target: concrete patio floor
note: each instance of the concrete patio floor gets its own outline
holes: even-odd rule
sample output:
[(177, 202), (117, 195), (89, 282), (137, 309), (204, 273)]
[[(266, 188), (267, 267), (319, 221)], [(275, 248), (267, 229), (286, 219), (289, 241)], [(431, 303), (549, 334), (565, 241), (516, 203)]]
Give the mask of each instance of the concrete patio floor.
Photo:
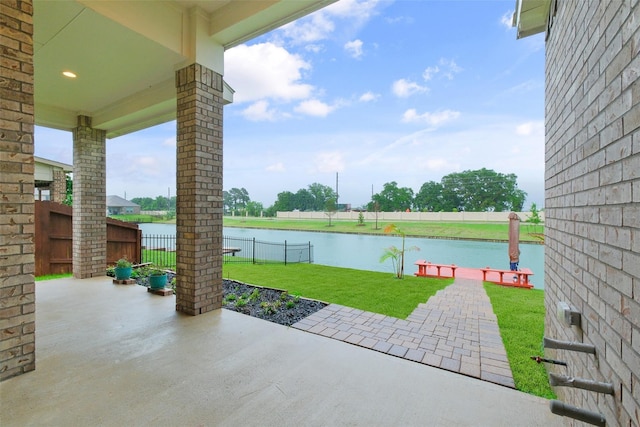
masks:
[(175, 298), (152, 295), (138, 285), (114, 286), (109, 277), (81, 280), (61, 279), (37, 283), (36, 370), (0, 383), (0, 425), (5, 426), (139, 426), (143, 425), (166, 426), (281, 426), (294, 425), (327, 426), (356, 425), (379, 426), (560, 426), (562, 419), (549, 412), (548, 401), (504, 387), (310, 333), (224, 310), (193, 317), (175, 313)]

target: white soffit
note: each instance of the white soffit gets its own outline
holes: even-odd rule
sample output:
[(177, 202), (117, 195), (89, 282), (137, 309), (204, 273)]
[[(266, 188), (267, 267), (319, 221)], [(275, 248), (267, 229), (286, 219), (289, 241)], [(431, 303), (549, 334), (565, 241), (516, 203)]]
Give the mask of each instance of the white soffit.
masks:
[[(78, 114), (92, 117), (92, 126), (106, 130), (109, 138), (132, 132), (175, 119), (176, 111), (175, 71), (196, 61), (223, 74), (224, 49), (234, 46), (330, 4), (335, 0), (206, 0), (135, 1), (103, 0), (34, 0), (34, 67), (36, 124), (66, 130), (76, 127)], [(225, 83), (224, 96), (226, 102), (231, 102), (233, 91)], [(78, 76), (70, 79), (63, 76), (62, 71), (71, 71)]]
[(547, 25), (551, 0), (516, 0), (516, 9), (514, 15), (514, 25), (517, 30), (517, 37), (518, 39), (530, 36), (538, 33), (545, 32)]

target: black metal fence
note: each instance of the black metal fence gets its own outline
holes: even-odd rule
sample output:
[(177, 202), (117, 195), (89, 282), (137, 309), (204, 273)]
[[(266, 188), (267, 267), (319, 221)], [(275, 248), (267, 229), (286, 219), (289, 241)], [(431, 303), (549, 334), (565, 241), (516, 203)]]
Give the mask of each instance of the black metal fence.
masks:
[[(223, 236), (223, 263), (251, 263), (255, 264), (278, 263), (288, 264), (293, 263), (313, 263), (313, 246), (311, 242), (300, 244), (290, 244), (285, 239), (284, 243), (259, 241), (254, 238), (242, 238)], [(142, 263), (150, 263), (165, 268), (176, 269), (176, 237), (172, 235), (142, 235)]]
[(242, 238), (223, 236), (223, 253), (224, 261), (229, 263), (234, 262), (259, 264), (270, 263), (313, 263), (313, 246), (311, 242), (299, 244), (294, 244), (288, 243), (285, 239), (284, 243), (259, 241), (254, 238)]

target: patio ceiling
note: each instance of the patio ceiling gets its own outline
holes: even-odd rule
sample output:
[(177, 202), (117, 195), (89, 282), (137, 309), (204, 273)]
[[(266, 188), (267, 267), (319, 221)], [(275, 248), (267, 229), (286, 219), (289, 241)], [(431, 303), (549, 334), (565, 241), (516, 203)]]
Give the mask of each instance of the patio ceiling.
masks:
[[(160, 1), (34, 0), (35, 121), (37, 125), (67, 130), (77, 127), (77, 115), (92, 116), (92, 127), (107, 130), (107, 137), (111, 138), (176, 119), (174, 71), (196, 61), (222, 74), (224, 70), (223, 57), (224, 50), (244, 42), (330, 4), (336, 0), (176, 0)], [(224, 99), (227, 103), (232, 101), (233, 90), (225, 85)], [(63, 76), (65, 70), (77, 74), (76, 79)]]

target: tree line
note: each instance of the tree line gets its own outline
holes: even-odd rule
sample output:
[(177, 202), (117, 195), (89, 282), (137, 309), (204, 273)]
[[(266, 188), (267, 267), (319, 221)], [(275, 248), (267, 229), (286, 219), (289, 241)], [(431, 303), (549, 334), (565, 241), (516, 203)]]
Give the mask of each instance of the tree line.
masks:
[(405, 210), (443, 212), (459, 211), (480, 212), (492, 211), (496, 212), (513, 211), (521, 211), (527, 194), (517, 186), (517, 176), (513, 174), (503, 174), (484, 168), (479, 170), (470, 170), (458, 173), (452, 173), (443, 177), (440, 182), (430, 181), (423, 184), (418, 192), (414, 196), (413, 189), (406, 187), (399, 187), (395, 181), (384, 184), (382, 192), (373, 195), (372, 200), (366, 208), (371, 211), (401, 211)]
[[(410, 187), (399, 187), (396, 181), (385, 183), (379, 193), (373, 194), (370, 202), (362, 208), (371, 211), (389, 212), (410, 210), (417, 211), (449, 212), (456, 211), (482, 212), (489, 211), (501, 212), (510, 211), (522, 211), (527, 194), (517, 186), (517, 175), (500, 173), (484, 168), (477, 170), (469, 170), (444, 176), (440, 182), (430, 181), (424, 183), (416, 194)], [(252, 201), (246, 188), (233, 188), (223, 191), (223, 203), (225, 215), (275, 216), (277, 211), (320, 211), (331, 212), (344, 209), (344, 205), (335, 204), (339, 197), (331, 187), (318, 183), (312, 183), (305, 188), (301, 188), (295, 192), (285, 191), (278, 193), (277, 198), (273, 205), (265, 209), (262, 203)], [(175, 210), (176, 197), (168, 198), (159, 196), (154, 199), (147, 197), (130, 200), (140, 205), (142, 210)]]

